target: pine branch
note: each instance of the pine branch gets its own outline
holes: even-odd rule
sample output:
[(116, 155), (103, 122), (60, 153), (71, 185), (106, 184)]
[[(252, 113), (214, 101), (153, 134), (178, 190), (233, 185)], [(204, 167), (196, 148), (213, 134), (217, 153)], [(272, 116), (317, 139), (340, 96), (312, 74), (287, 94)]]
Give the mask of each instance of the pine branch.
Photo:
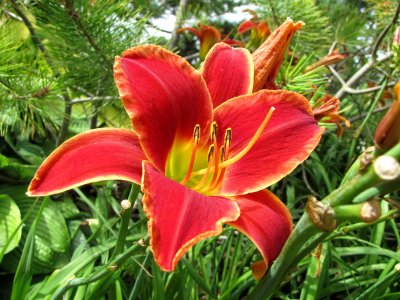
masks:
[(22, 20), (28, 29), (31, 34), (32, 39), (34, 43), (37, 47), (44, 55), (48, 63), (51, 67), (53, 66), (53, 62), (41, 40), (37, 34), (32, 24), (22, 11), (18, 6), (14, 0), (10, 0), (10, 2), (12, 6), (18, 15)]
[(113, 64), (107, 56), (108, 55), (105, 55), (101, 49), (94, 40), (90, 33), (89, 32), (81, 21), (81, 19), (78, 13), (74, 8), (73, 4), (73, 0), (68, 0), (66, 1), (65, 2), (65, 8), (72, 21), (83, 34), (92, 48), (101, 56), (105, 63), (112, 67)]

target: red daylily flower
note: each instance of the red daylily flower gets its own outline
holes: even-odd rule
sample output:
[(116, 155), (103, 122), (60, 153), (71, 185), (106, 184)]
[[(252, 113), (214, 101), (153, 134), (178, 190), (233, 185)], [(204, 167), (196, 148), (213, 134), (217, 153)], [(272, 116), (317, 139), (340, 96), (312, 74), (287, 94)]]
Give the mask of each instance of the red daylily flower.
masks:
[(199, 29), (192, 27), (187, 27), (179, 29), (178, 32), (188, 31), (192, 32), (195, 36), (199, 38), (200, 44), (199, 56), (201, 60), (204, 60), (206, 56), (209, 51), (215, 44), (219, 42), (223, 42), (228, 44), (232, 46), (239, 46), (241, 47), (245, 45), (241, 42), (233, 39), (229, 39), (227, 35), (222, 34), (220, 30), (214, 26), (208, 25), (204, 25), (200, 23), (198, 25)]
[(283, 203), (273, 194), (264, 189), (285, 176), (306, 159), (319, 142), (323, 129), (318, 127), (307, 99), (294, 92), (265, 90), (252, 94), (254, 68), (251, 54), (246, 49), (235, 49), (223, 43), (216, 44), (207, 56), (201, 74), (182, 58), (158, 46), (150, 45), (139, 46), (126, 50), (121, 57), (116, 57), (114, 69), (116, 82), (125, 108), (132, 121), (134, 131), (122, 129), (98, 129), (77, 135), (63, 144), (48, 157), (37, 172), (28, 189), (28, 196), (42, 196), (57, 193), (90, 182), (107, 179), (119, 179), (132, 181), (142, 186), (144, 211), (147, 215), (151, 249), (158, 264), (162, 270), (173, 271), (180, 259), (192, 245), (205, 238), (219, 234), (223, 223), (229, 224), (245, 234), (253, 241), (262, 254), (263, 262), (257, 264), (254, 270), (256, 278), (261, 278), (268, 266), (278, 255), (292, 229), (290, 213)]
[(250, 13), (253, 17), (249, 20), (243, 21), (239, 26), (237, 30), (238, 34), (242, 34), (251, 30), (251, 34), (249, 40), (248, 47), (249, 49), (257, 47), (269, 36), (271, 32), (266, 21), (260, 20), (255, 12), (249, 9), (245, 10), (245, 11)]

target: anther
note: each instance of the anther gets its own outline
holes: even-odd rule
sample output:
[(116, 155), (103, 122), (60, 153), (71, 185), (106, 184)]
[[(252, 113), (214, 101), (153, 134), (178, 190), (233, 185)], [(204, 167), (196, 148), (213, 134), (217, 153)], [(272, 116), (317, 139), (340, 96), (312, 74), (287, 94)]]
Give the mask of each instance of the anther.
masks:
[(213, 158), (214, 152), (214, 145), (211, 145), (209, 148), (208, 153), (208, 158), (207, 156), (208, 163), (211, 159), (212, 156)]
[(196, 124), (194, 129), (193, 136), (194, 142), (198, 144), (200, 139), (200, 125), (198, 124)]
[(220, 160), (221, 162), (225, 160), (225, 146), (222, 146), (220, 149), (220, 154), (221, 152), (220, 156)]
[(200, 138), (200, 125), (198, 124), (196, 124), (194, 128), (193, 135), (193, 148), (191, 156), (191, 158), (186, 176), (184, 178), (181, 182), (181, 184), (185, 185), (189, 180), (192, 174), (193, 169), (196, 155), (197, 148)]
[[(245, 156), (250, 150), (254, 145), (260, 137), (268, 123), (275, 109), (274, 107), (271, 107), (268, 112), (261, 124), (247, 145), (237, 154), (233, 157), (232, 158), (228, 158), (217, 166), (221, 169), (226, 168), (231, 165), (235, 163)], [(227, 131), (226, 136), (228, 136), (227, 142), (225, 146), (230, 145), (231, 139), (231, 131)], [(203, 174), (207, 171), (203, 169), (195, 172), (194, 172), (196, 175)], [(229, 148), (230, 147), (226, 147), (225, 151), (225, 155), (228, 156)], [(215, 168), (211, 171), (217, 171), (217, 168), (213, 167)]]
[(210, 134), (210, 138), (213, 143), (215, 143), (217, 139), (218, 133), (218, 126), (216, 122), (215, 121), (212, 123)]
[(259, 139), (270, 119), (275, 109), (274, 107), (271, 107), (268, 113), (259, 127), (252, 138), (246, 146), (246, 147), (241, 150), (237, 155), (221, 163), (220, 167), (227, 167), (235, 163), (239, 160), (246, 154), (247, 154), (254, 145), (258, 139)]
[(232, 129), (230, 128), (228, 128), (225, 133), (224, 141), (225, 143), (225, 147), (229, 147), (231, 145), (232, 135)]

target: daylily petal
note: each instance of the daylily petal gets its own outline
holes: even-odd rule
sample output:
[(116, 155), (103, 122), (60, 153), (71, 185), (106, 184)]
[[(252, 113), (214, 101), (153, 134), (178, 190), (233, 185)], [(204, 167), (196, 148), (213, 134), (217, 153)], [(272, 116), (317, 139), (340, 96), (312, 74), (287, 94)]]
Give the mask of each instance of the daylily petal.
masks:
[(267, 190), (263, 190), (255, 193), (234, 197), (235, 201), (239, 206), (240, 210), (240, 216), (236, 221), (228, 223), (247, 235), (254, 243), (262, 254), (264, 261), (255, 263), (252, 267), (255, 278), (260, 279), (264, 274), (270, 264), (276, 259), (292, 230), (292, 221), (290, 213), (286, 206), (271, 192)]
[(214, 108), (227, 100), (240, 95), (251, 93), (253, 86), (254, 67), (253, 64), (252, 57), (249, 51), (243, 48), (235, 48), (223, 43), (217, 43), (210, 51), (206, 57), (202, 73), (204, 79), (205, 79), (213, 101)]
[(39, 168), (29, 186), (27, 195), (32, 196), (42, 196), (59, 193), (81, 185), (97, 181), (113, 179), (132, 181), (136, 183), (140, 183), (142, 170), (141, 169), (142, 160), (146, 158), (140, 146), (137, 136), (131, 131), (123, 129), (96, 129), (83, 133), (79, 134), (65, 142), (52, 153), (43, 163)]
[(252, 29), (256, 24), (251, 20), (245, 20), (238, 26), (237, 30), (238, 34), (241, 34)]
[(123, 52), (123, 57), (116, 57), (114, 68), (115, 80), (124, 105), (132, 121), (134, 129), (138, 136), (143, 149), (149, 159), (160, 171), (164, 172), (167, 158), (174, 142), (178, 140), (187, 140), (191, 141), (195, 125), (199, 124), (204, 136), (208, 136), (210, 122), (212, 111), (212, 102), (204, 80), (201, 75), (182, 58), (158, 46), (152, 45), (136, 46)]
[(278, 73), (286, 51), (295, 32), (303, 26), (303, 22), (294, 23), (289, 17), (285, 22), (276, 29), (252, 55), (253, 56), (255, 71), (253, 92), (255, 92), (263, 88), (267, 84), (274, 81)]
[(150, 163), (145, 161), (143, 164), (143, 172), (142, 187), (144, 194), (143, 201), (144, 209), (149, 220), (148, 225), (151, 248), (155, 259), (162, 270), (167, 271), (173, 271), (181, 257), (185, 254), (192, 245), (205, 238), (219, 234), (222, 230), (222, 223), (236, 220), (240, 214), (238, 206), (234, 201), (221, 197), (208, 197), (198, 193), (178, 183), (173, 181), (157, 171)]
[[(254, 94), (242, 96), (227, 101), (215, 109), (214, 118), (218, 125), (221, 133), (228, 128), (232, 128), (232, 141), (230, 158), (232, 158), (244, 148), (252, 138), (272, 106), (276, 109), (260, 136), (248, 153), (235, 163), (226, 168), (225, 174), (220, 193), (224, 195), (238, 195), (258, 191), (276, 182), (288, 174), (299, 164), (305, 160), (317, 145), (324, 130), (318, 127), (307, 99), (297, 93), (286, 91), (279, 91), (263, 90)], [(223, 143), (221, 135), (219, 144)]]

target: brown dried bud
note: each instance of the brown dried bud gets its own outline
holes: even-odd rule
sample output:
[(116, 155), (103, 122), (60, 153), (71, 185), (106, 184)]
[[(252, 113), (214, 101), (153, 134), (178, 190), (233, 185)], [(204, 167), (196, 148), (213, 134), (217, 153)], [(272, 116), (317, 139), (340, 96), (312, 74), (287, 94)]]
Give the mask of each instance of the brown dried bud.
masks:
[(370, 223), (376, 221), (381, 215), (381, 209), (380, 202), (376, 200), (371, 200), (364, 203), (363, 203), (360, 214), (362, 220), (366, 223)]
[(373, 146), (369, 147), (361, 154), (360, 162), (360, 166), (359, 170), (362, 171), (364, 170), (370, 165), (374, 158), (375, 147)]
[(316, 226), (322, 230), (327, 232), (332, 231), (337, 227), (337, 221), (336, 223), (335, 213), (333, 209), (329, 204), (325, 204), (317, 200), (315, 197), (311, 196), (308, 200), (306, 207), (306, 209), (312, 221)]

